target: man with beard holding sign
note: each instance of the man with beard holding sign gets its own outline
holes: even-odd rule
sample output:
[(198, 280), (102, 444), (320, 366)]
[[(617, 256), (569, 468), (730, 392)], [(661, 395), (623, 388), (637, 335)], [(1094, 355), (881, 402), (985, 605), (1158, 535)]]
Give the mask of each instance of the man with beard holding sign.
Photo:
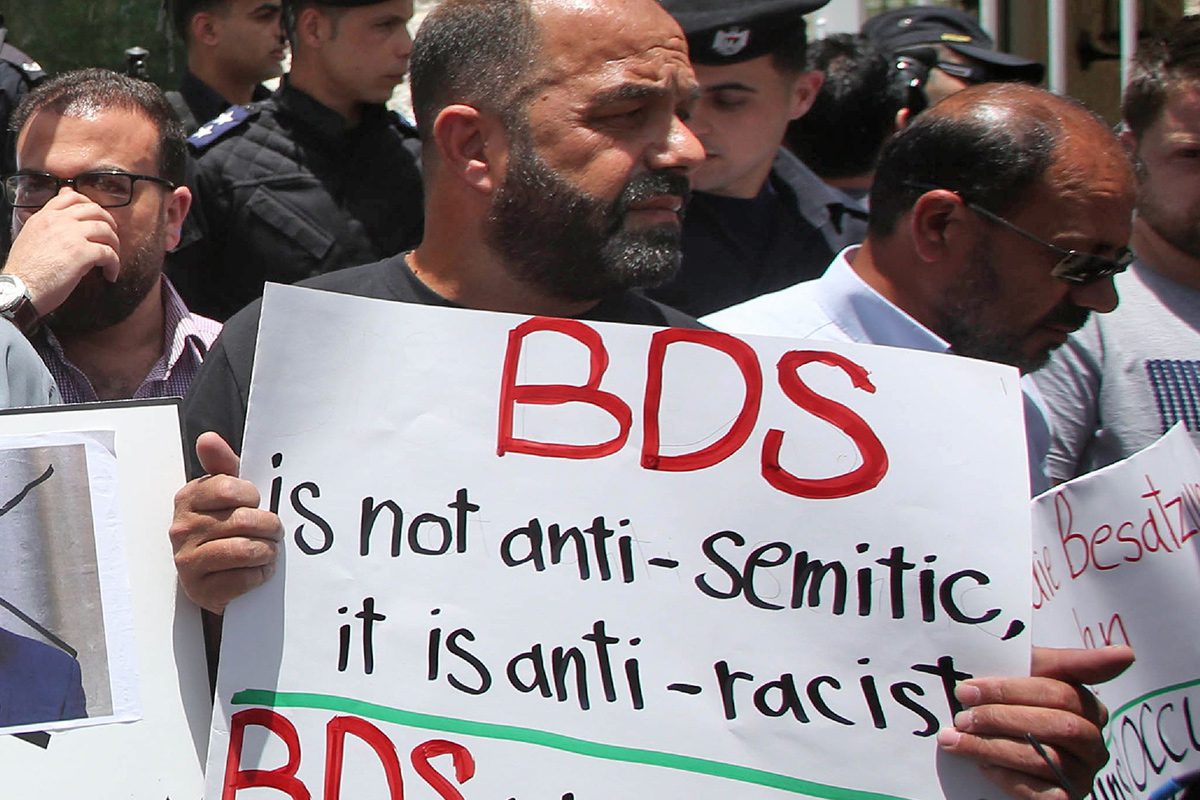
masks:
[[(350, 294), (424, 304), (663, 326), (697, 327), (694, 319), (630, 291), (668, 278), (678, 268), (682, 211), (689, 196), (689, 172), (704, 159), (702, 147), (682, 121), (698, 92), (682, 37), (663, 34), (675, 24), (648, 3), (616, 1), (638, 17), (656, 22), (642, 33), (631, 23), (583, 53), (565, 24), (557, 37), (539, 42), (526, 3), (453, 3), (425, 23), (412, 59), (413, 100), (422, 141), (427, 193), (425, 239), (418, 249), (365, 266), (329, 274), (301, 284)], [(230, 320), (185, 408), (189, 438), (212, 430), (240, 448), (260, 306), (256, 304)], [(614, 76), (600, 69), (606, 58), (622, 67)], [(548, 17), (568, 14), (553, 3), (546, 3)], [(494, 33), (486, 42), (471, 39), (476, 29)]]
[[(702, 147), (683, 121), (699, 93), (681, 29), (655, 0), (446, 0), (426, 19), (415, 42), (411, 73), (427, 178), (425, 238), (413, 253), (316, 278), (307, 285), (367, 297), (529, 314), (665, 326), (693, 326), (695, 321), (630, 291), (667, 278), (678, 266), (681, 212), (687, 200), (689, 174), (703, 158)], [(171, 534), (181, 583), (192, 600), (217, 615), (234, 598), (263, 583), (273, 571), (282, 533), (279, 517), (260, 506), (256, 486), (235, 477), (245, 417), (259, 310), (257, 303), (230, 320), (185, 403), (186, 428), (196, 445), (195, 479), (178, 492)], [(1088, 691), (1067, 682), (1104, 680), (1128, 664), (1128, 648), (1097, 652), (1041, 651), (1034, 658), (1034, 678), (979, 678), (959, 687), (959, 699), (970, 708), (938, 740), (947, 751), (974, 758), (1013, 796), (1063, 799), (1053, 771), (1024, 737), (1038, 735), (1076, 786), (1087, 786), (1106, 756), (1099, 729), (1104, 713)]]

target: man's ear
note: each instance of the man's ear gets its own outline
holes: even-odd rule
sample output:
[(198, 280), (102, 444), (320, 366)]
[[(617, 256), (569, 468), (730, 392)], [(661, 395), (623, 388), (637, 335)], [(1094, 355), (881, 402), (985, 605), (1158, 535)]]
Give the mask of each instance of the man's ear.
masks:
[(192, 203), (192, 196), (189, 188), (185, 186), (179, 186), (167, 196), (164, 207), (166, 231), (166, 251), (172, 250), (180, 243), (182, 225)]
[(295, 37), (311, 47), (319, 46), (323, 38), (323, 28), (326, 18), (316, 6), (306, 6), (300, 12), (295, 21)]
[(494, 114), (463, 104), (454, 104), (441, 109), (434, 122), (433, 135), (440, 162), (439, 169), (445, 170), (478, 192), (489, 194), (499, 186), (507, 168), (509, 140), (504, 125)]
[(803, 73), (796, 79), (792, 94), (792, 103), (788, 118), (793, 120), (801, 117), (809, 111), (816, 99), (825, 78), (824, 73), (819, 71), (811, 71)]
[(215, 46), (218, 42), (219, 37), (214, 15), (208, 12), (198, 12), (192, 18), (190, 24), (191, 37), (193, 41), (208, 46)]
[(1122, 122), (1118, 138), (1133, 167), (1134, 174), (1139, 184), (1147, 179), (1147, 168), (1140, 154), (1140, 142), (1136, 135)]
[(967, 252), (963, 248), (969, 234), (964, 225), (968, 211), (959, 197), (948, 190), (939, 189), (926, 192), (917, 199), (908, 217), (914, 248), (919, 258), (926, 263), (935, 263)]

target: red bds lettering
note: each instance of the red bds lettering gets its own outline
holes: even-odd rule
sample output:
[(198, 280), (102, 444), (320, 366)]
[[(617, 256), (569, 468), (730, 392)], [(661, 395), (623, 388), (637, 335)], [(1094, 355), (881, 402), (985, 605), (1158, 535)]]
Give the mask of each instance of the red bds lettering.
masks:
[[(503, 372), (500, 399), (497, 454), (502, 456), (509, 452), (541, 456), (579, 459), (600, 458), (616, 452), (625, 445), (632, 423), (632, 411), (617, 395), (598, 389), (610, 361), (599, 333), (579, 321), (535, 316), (510, 331)], [(606, 411), (618, 423), (618, 435), (606, 442), (583, 445), (541, 442), (513, 437), (513, 417), (515, 404), (558, 405), (574, 402), (586, 403)], [(571, 337), (588, 348), (590, 356), (590, 371), (588, 380), (583, 386), (548, 384), (518, 385), (516, 381), (523, 342), (530, 333), (548, 331)]]
[[(667, 329), (658, 332), (652, 337), (648, 358), (648, 375), (644, 406), (644, 438), (641, 461), (643, 468), (666, 471), (692, 471), (712, 466), (726, 459), (742, 446), (753, 431), (761, 403), (763, 386), (761, 373), (755, 352), (749, 345), (729, 335), (713, 331)], [(728, 432), (717, 441), (700, 450), (682, 455), (664, 456), (660, 454), (660, 411), (666, 351), (671, 344), (682, 341), (700, 345), (725, 353), (732, 359), (741, 373), (746, 391), (742, 407)]]
[(461, 784), (471, 779), (475, 773), (475, 761), (466, 747), (446, 740), (430, 740), (417, 746), (411, 753), (412, 764), (419, 775), (444, 800), (464, 800), (463, 795), (429, 763), (431, 758), (447, 754), (452, 755), (456, 781)]
[(390, 800), (404, 800), (404, 790), (400, 766), (394, 745), (380, 729), (363, 719), (349, 716), (336, 716), (327, 723), (327, 745), (325, 771), (324, 800), (340, 800), (341, 781), (343, 769), (345, 738), (347, 734), (352, 734), (370, 745), (382, 763), (388, 786)]
[(843, 498), (867, 491), (878, 485), (888, 471), (888, 456), (882, 443), (866, 422), (849, 408), (811, 390), (797, 374), (801, 366), (815, 362), (838, 368), (849, 376), (855, 388), (871, 393), (876, 391), (863, 367), (838, 354), (821, 351), (794, 351), (784, 354), (778, 364), (780, 388), (793, 403), (837, 427), (855, 442), (863, 462), (855, 469), (840, 476), (818, 479), (799, 478), (786, 471), (780, 464), (779, 458), (784, 432), (777, 429), (769, 429), (764, 438), (762, 454), (762, 474), (769, 484), (780, 491), (800, 497), (819, 499)]
[[(283, 716), (269, 709), (253, 708), (235, 713), (231, 718), (230, 741), (223, 786), (222, 800), (233, 800), (240, 789), (260, 787), (272, 788), (285, 793), (295, 800), (311, 800), (311, 794), (304, 784), (295, 776), (300, 764), (301, 753), (298, 734), (293, 724)], [(268, 729), (284, 741), (288, 751), (288, 760), (285, 765), (273, 770), (241, 770), (240, 766), (246, 726), (258, 725)]]
[[(1063, 492), (1055, 496), (1055, 510), (1057, 527), (1064, 555), (1067, 562), (1071, 578), (1076, 580), (1087, 568), (1090, 561), (1090, 547), (1087, 537), (1071, 530), (1073, 526), (1073, 513), (1069, 501)], [(1082, 565), (1076, 567), (1075, 561), (1072, 557), (1072, 543), (1082, 546)]]

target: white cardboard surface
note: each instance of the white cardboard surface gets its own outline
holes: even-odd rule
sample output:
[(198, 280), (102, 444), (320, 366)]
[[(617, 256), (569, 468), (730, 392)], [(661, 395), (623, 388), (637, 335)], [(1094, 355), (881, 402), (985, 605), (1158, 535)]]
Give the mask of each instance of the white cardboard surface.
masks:
[(1037, 644), (1062, 647), (1100, 647), (1109, 644), (1130, 644), (1135, 650), (1136, 662), (1119, 677), (1094, 689), (1112, 713), (1105, 735), (1112, 757), (1096, 779), (1095, 794), (1101, 798), (1144, 798), (1172, 777), (1200, 768), (1200, 500), (1200, 456), (1183, 426), (1178, 424), (1159, 441), (1130, 458), (1067, 483), (1040, 496), (1034, 502), (1034, 639)]
[[(712, 798), (996, 796), (970, 765), (938, 754), (931, 735), (952, 717), (937, 662), (974, 674), (1025, 674), (1029, 663), (1028, 506), (1017, 371), (975, 361), (888, 349), (714, 335), (762, 376), (762, 406), (742, 446), (705, 470), (671, 471), (642, 467), (648, 355), (656, 329), (570, 322), (525, 337), (513, 384), (595, 385), (630, 409), (626, 445), (606, 457), (579, 459), (499, 452), (505, 355), (525, 317), (414, 306), (270, 285), (264, 304), (242, 467), (284, 519), (285, 555), (274, 579), (227, 610), (206, 796), (317, 796), (330, 780), (348, 798), (388, 797), (387, 772), (413, 797), (585, 798), (655, 796)], [(660, 410), (662, 456), (679, 456), (721, 442), (747, 394), (730, 355), (687, 342), (668, 346)], [(618, 419), (589, 403), (538, 404), (527, 393), (511, 415), (514, 437), (584, 446), (619, 438)], [(764, 478), (763, 446), (782, 430), (779, 467), (828, 491), (827, 478), (858, 473), (869, 430), (887, 454), (887, 468), (875, 487), (821, 500), (782, 491)], [(847, 606), (835, 613), (830, 578), (812, 605), (793, 579), (799, 558), (841, 563), (847, 572)], [(588, 550), (568, 548), (539, 571), (528, 556), (532, 521), (548, 537), (577, 527)], [(780, 362), (790, 350), (825, 354), (800, 366), (784, 361), (790, 398), (780, 386)], [(587, 709), (573, 665), (554, 681), (557, 660), (585, 664)], [(363, 506), (380, 510), (361, 555)], [(601, 343), (608, 356), (602, 379), (590, 361)], [(404, 513), (392, 555), (394, 510)], [(547, 664), (546, 697), (537, 682), (539, 664)], [(594, 544), (605, 543), (607, 578)]]
[(117, 487), (135, 649), (141, 718), (134, 721), (54, 732), (44, 748), (13, 736), (0, 736), (0, 769), (4, 776), (6, 797), (97, 797), (151, 800), (195, 798), (201, 795), (207, 731), (211, 710), (199, 610), (179, 593), (168, 533), (173, 511), (172, 497), (184, 480), (177, 401), (138, 401), (0, 413), (0, 435), (39, 437), (65, 431), (114, 431)]

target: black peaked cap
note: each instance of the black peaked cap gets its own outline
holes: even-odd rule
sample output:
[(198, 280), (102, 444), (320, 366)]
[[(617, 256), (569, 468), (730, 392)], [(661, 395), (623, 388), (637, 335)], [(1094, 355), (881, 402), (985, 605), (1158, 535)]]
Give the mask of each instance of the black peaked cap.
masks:
[(803, 25), (803, 15), (826, 5), (830, 0), (661, 0), (661, 4), (678, 22), (687, 37), (691, 59), (694, 63), (712, 65), (737, 63), (767, 54)]

